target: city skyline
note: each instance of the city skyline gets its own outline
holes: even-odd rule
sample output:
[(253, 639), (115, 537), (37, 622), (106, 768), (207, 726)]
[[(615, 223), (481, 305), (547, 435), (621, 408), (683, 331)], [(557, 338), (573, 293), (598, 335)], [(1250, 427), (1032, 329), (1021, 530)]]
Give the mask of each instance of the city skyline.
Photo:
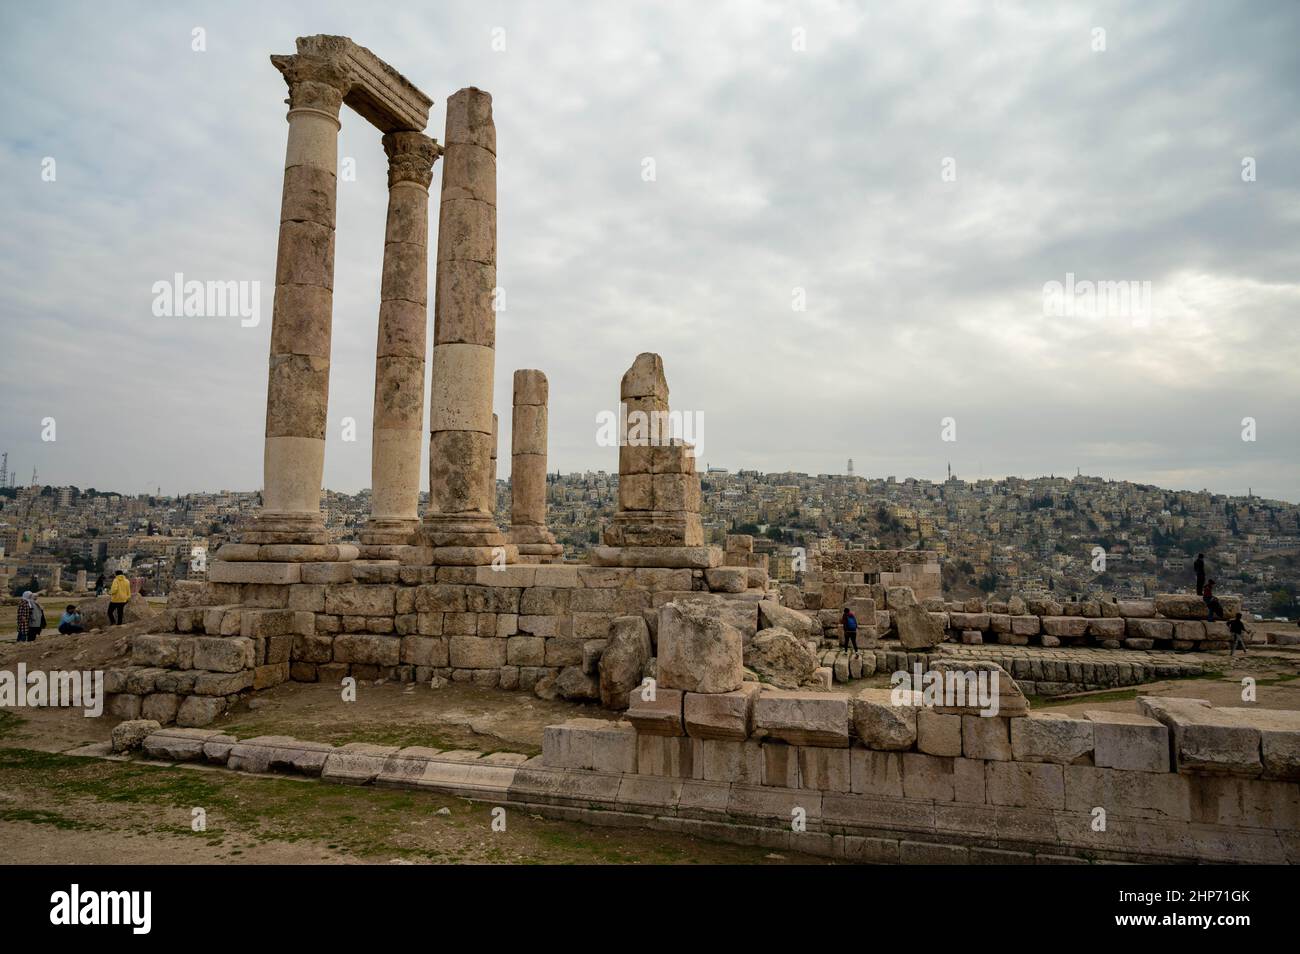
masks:
[[(440, 136), (447, 95), (471, 83), (494, 93), (501, 139), (499, 311), (494, 402), (501, 418), (500, 474), (509, 474), (510, 371), (539, 366), (551, 380), (549, 470), (617, 470), (616, 455), (596, 443), (597, 415), (615, 404), (620, 373), (642, 349), (663, 354), (675, 407), (707, 421), (700, 463), (772, 471), (837, 472), (851, 456), (860, 472), (941, 479), (949, 461), (960, 476), (1091, 473), (1164, 487), (1296, 501), (1300, 449), (1297, 237), (1290, 214), (1298, 194), (1295, 31), (1297, 12), (1283, 8), (1102, 4), (1090, 12), (1013, 7), (916, 19), (900, 11), (813, 6), (803, 11), (642, 7), (615, 14), (576, 7), (403, 10), (380, 22), (342, 6), (265, 12), (237, 4), (216, 12), (152, 11), (125, 33), (115, 14), (82, 4), (42, 13), (2, 12), (15, 122), (0, 142), (1, 195), (12, 216), (3, 258), (7, 346), (0, 361), (7, 405), (0, 440), (23, 479), (35, 467), (46, 482), (123, 488), (259, 487), (276, 216), (284, 136), (283, 81), (265, 57), (305, 32), (344, 32), (390, 57), (436, 99), (428, 132)], [(352, 493), (369, 484), (371, 406), (385, 184), (379, 139), (345, 109), (339, 156), (355, 161), (356, 179), (340, 181), (334, 340), (324, 485)], [(260, 282), (260, 320), (155, 317), (154, 286), (181, 273), (187, 280)], [(1047, 308), (1047, 288), (1086, 281), (1150, 283), (1149, 314), (1086, 316)]]

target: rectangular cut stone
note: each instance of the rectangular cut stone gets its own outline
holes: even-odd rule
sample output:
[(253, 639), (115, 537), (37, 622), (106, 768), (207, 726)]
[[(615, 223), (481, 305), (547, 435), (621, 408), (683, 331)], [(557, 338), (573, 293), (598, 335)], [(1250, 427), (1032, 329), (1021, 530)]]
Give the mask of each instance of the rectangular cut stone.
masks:
[(794, 789), (799, 787), (799, 774), (798, 747), (778, 742), (765, 742), (761, 744), (763, 762), (762, 785)]
[(1057, 637), (1082, 637), (1086, 635), (1088, 630), (1088, 620), (1078, 617), (1043, 617), (1041, 621), (1042, 630), (1045, 634)]
[(214, 583), (283, 584), (295, 584), (301, 581), (300, 569), (303, 564), (295, 563), (250, 562), (236, 562), (214, 561), (208, 567), (208, 581)]
[(1300, 780), (1300, 711), (1231, 707), (1217, 710), (1237, 721), (1255, 728), (1260, 732), (1262, 761), (1266, 776), (1294, 781)]
[(749, 737), (754, 699), (760, 688), (759, 683), (745, 683), (741, 689), (726, 693), (686, 693), (684, 705), (685, 731), (694, 738), (705, 739), (742, 741)]
[(1012, 759), (1009, 730), (1009, 719), (998, 716), (989, 717), (962, 715), (963, 752), (966, 758), (996, 761), (1008, 761)]
[(679, 690), (656, 687), (652, 699), (644, 699), (645, 691), (640, 686), (630, 691), (628, 698), (629, 703), (625, 716), (639, 734), (670, 736), (680, 736), (684, 734), (683, 715), (683, 693)]
[(701, 760), (701, 775), (703, 780), (756, 785), (762, 784), (764, 763), (762, 747), (759, 743), (709, 739), (703, 739), (697, 750)]
[(1017, 762), (989, 762), (986, 771), (987, 796), (989, 804), (1049, 810), (1063, 810), (1065, 806), (1065, 783), (1062, 766), (1054, 764)]
[(697, 778), (695, 773), (694, 754), (699, 742), (684, 736), (651, 735), (638, 733), (637, 738), (637, 773), (643, 775), (654, 775), (678, 778)]
[(833, 748), (809, 746), (798, 746), (799, 774), (800, 788), (847, 793), (850, 789), (850, 750), (846, 748)]
[(1040, 628), (1040, 619), (1036, 616), (1012, 616), (1010, 620), (1011, 624), (1011, 634), (1015, 635), (1028, 636), (1038, 635)]
[(1010, 734), (1013, 757), (1016, 761), (1064, 764), (1086, 764), (1090, 762), (1094, 746), (1094, 724), (1086, 719), (1076, 719), (1054, 713), (1030, 713), (1027, 718), (1010, 719)]
[(895, 798), (903, 798), (902, 771), (902, 753), (874, 751), (855, 747), (851, 751), (851, 791), (859, 794)]
[(1137, 700), (1142, 713), (1163, 722), (1172, 731), (1176, 770), (1256, 776), (1262, 773), (1260, 730), (1234, 716), (1231, 712), (1215, 708), (1203, 700), (1168, 697), (1142, 696)]
[(1149, 818), (1186, 822), (1192, 818), (1193, 788), (1201, 782), (1185, 775), (1082, 766), (1063, 766), (1066, 791), (1065, 811), (1090, 814), (1097, 806), (1105, 808), (1108, 815), (1131, 818)]
[(848, 747), (850, 710), (848, 697), (821, 692), (787, 691), (762, 691), (754, 702), (754, 732), (755, 737), (778, 739), (793, 745), (818, 745), (834, 747)]
[(935, 756), (944, 756), (953, 757), (962, 755), (961, 715), (940, 714), (922, 708), (917, 715), (917, 748), (920, 752)]
[(1169, 729), (1156, 720), (1134, 713), (1099, 710), (1086, 710), (1084, 716), (1093, 723), (1094, 743), (1094, 762), (1097, 767), (1137, 771), (1166, 773), (1170, 771)]

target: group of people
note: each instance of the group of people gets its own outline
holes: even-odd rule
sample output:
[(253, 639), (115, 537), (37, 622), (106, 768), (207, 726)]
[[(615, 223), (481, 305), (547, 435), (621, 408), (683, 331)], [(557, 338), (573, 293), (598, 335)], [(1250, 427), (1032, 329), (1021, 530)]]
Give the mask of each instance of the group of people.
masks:
[[(1203, 552), (1198, 554), (1192, 566), (1195, 574), (1197, 595), (1201, 596), (1207, 608), (1207, 622), (1227, 619), (1221, 601), (1213, 594), (1215, 579), (1207, 579)], [(1246, 628), (1241, 611), (1237, 612), (1232, 620), (1227, 621), (1232, 640), (1230, 655), (1234, 655), (1239, 645), (1244, 656), (1247, 652), (1244, 639)]]
[[(34, 642), (46, 624), (44, 611), (33, 592), (25, 591), (20, 601), (17, 614), (17, 642)], [(110, 626), (123, 624), (125, 608), (131, 597), (131, 583), (120, 569), (114, 577), (110, 590), (110, 600), (107, 613)], [(67, 635), (85, 632), (81, 614), (75, 604), (67, 604), (58, 624), (59, 633)]]

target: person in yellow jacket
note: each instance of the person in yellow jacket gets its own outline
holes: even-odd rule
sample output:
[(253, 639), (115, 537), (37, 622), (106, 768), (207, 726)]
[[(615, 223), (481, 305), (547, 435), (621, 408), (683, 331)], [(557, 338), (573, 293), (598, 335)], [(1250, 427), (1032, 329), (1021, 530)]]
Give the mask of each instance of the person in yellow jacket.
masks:
[(110, 590), (110, 601), (108, 611), (108, 619), (110, 624), (122, 624), (124, 620), (124, 609), (131, 596), (131, 585), (129, 580), (122, 571), (118, 570), (112, 582)]

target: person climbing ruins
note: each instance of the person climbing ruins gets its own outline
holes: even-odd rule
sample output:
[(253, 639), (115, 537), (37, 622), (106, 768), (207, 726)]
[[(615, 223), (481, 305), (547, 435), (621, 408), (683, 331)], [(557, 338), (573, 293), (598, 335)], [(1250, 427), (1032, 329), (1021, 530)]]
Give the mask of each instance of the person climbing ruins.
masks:
[[(114, 576), (110, 591), (110, 601), (108, 609), (108, 620), (111, 625), (121, 625), (124, 621), (124, 609), (131, 596), (131, 583), (120, 568)], [(116, 623), (113, 622), (116, 616)]]
[(1206, 580), (1204, 560), (1204, 554), (1199, 552), (1193, 565), (1193, 569), (1196, 577), (1196, 591), (1197, 595), (1202, 595)]
[(1224, 612), (1223, 607), (1218, 598), (1213, 595), (1213, 588), (1215, 584), (1215, 580), (1211, 579), (1205, 582), (1202, 596), (1207, 608), (1207, 621), (1213, 621), (1224, 618)]
[(858, 646), (856, 641), (856, 637), (858, 626), (858, 622), (855, 615), (852, 610), (846, 607), (843, 612), (841, 620), (841, 625), (843, 629), (843, 646), (847, 650), (851, 641), (854, 652), (858, 651)]
[(1235, 655), (1236, 648), (1240, 646), (1244, 655), (1248, 654), (1244, 638), (1246, 628), (1242, 617), (1242, 613), (1238, 612), (1232, 620), (1228, 622), (1228, 628), (1232, 638), (1232, 642), (1230, 650), (1230, 656)]

